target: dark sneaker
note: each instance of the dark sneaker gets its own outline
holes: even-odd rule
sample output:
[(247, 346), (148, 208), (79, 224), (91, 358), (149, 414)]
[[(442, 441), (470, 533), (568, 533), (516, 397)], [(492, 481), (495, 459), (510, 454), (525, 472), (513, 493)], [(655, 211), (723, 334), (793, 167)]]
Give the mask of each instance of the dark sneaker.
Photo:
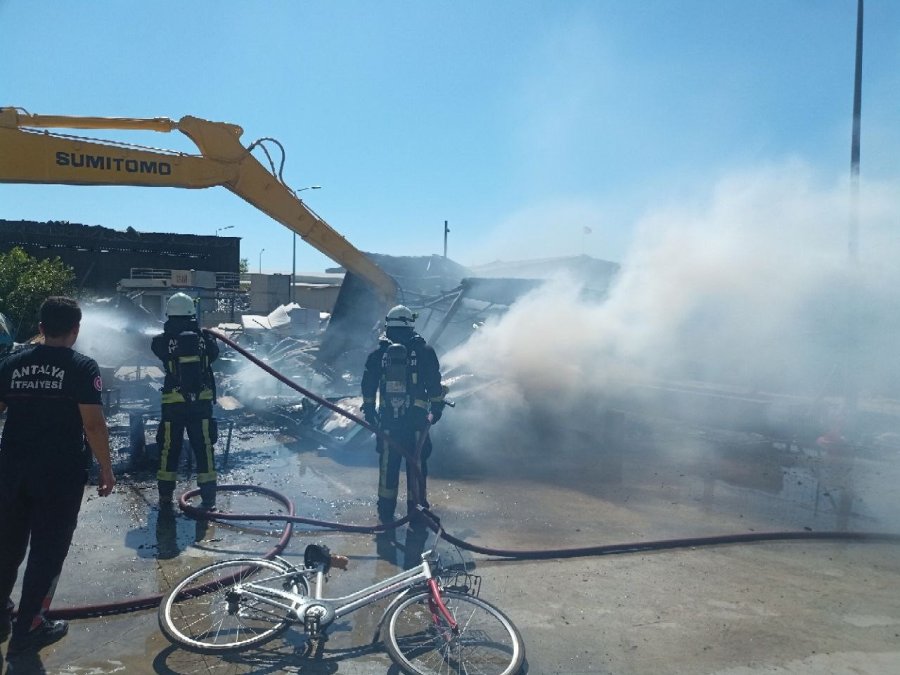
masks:
[(63, 638), (68, 632), (68, 622), (61, 620), (50, 621), (45, 619), (41, 625), (25, 634), (14, 634), (8, 645), (7, 658), (11, 658), (23, 653), (36, 651)]
[(204, 511), (213, 512), (217, 510), (216, 503), (202, 502), (199, 508)]

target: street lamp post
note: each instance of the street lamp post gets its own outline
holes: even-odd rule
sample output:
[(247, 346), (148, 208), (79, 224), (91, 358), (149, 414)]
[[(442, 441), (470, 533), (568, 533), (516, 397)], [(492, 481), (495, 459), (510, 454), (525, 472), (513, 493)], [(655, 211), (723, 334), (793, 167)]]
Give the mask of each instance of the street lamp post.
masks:
[(262, 255), (265, 250), (264, 248), (260, 250), (259, 257), (259, 273), (261, 274), (262, 271), (261, 268)]
[(215, 236), (218, 236), (219, 232), (231, 229), (235, 228), (234, 227), (234, 225), (228, 225), (230, 226), (226, 226), (219, 228), (218, 227), (215, 231)]
[[(296, 273), (296, 243), (297, 235), (295, 231), (293, 236), (292, 267), (292, 273), (290, 283), (290, 294), (289, 292), (290, 302), (294, 302), (295, 298), (295, 293), (294, 289)], [(297, 193), (307, 190), (317, 190), (322, 188), (318, 185), (312, 185), (296, 190)]]

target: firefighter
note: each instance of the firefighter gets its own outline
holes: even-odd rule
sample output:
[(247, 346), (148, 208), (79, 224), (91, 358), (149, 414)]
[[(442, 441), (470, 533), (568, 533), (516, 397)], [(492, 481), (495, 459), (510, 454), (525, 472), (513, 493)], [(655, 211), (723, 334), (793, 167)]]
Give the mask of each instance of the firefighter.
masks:
[(157, 475), (160, 507), (171, 508), (184, 433), (186, 432), (196, 460), (197, 482), (200, 492), (202, 509), (213, 510), (216, 505), (216, 474), (213, 456), (214, 444), (217, 439), (217, 426), (213, 414), (213, 406), (216, 399), (215, 382), (211, 366), (220, 353), (216, 340), (202, 332), (197, 321), (194, 300), (185, 293), (177, 293), (169, 298), (166, 308), (167, 320), (164, 325), (164, 332), (154, 337), (151, 344), (152, 351), (163, 363), (165, 377), (161, 395), (161, 418), (156, 437), (160, 455)]
[(399, 474), (403, 453), (400, 446), (412, 455), (421, 444), (421, 454), (416, 458), (420, 466), (422, 484), (418, 487), (415, 473), (407, 460), (406, 465), (407, 491), (407, 513), (412, 516), (420, 499), (424, 502), (426, 493), (427, 460), (433, 448), (427, 435), (429, 423), (434, 424), (441, 418), (444, 406), (440, 367), (436, 353), (414, 329), (415, 316), (406, 306), (398, 305), (389, 311), (385, 320), (385, 333), (379, 340), (379, 347), (368, 355), (361, 383), (363, 402), (362, 411), (367, 422), (393, 441), (387, 444), (379, 434), (375, 447), (379, 455), (378, 518), (383, 523), (393, 522), (398, 495)]

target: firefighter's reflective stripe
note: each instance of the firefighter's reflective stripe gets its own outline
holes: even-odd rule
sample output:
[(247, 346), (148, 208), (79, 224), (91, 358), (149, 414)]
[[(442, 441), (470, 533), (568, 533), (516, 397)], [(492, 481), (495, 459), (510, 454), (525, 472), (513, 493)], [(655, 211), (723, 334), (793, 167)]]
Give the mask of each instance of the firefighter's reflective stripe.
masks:
[(166, 481), (177, 481), (177, 471), (164, 471), (164, 467), (168, 466), (169, 460), (169, 455), (172, 445), (172, 426), (171, 422), (166, 421), (161, 422), (162, 434), (160, 453), (160, 468), (157, 473), (157, 480)]
[(428, 402), (424, 400), (420, 399), (416, 399), (414, 402), (415, 407), (416, 406), (427, 410), (428, 408)]
[[(202, 358), (198, 355), (188, 355), (184, 356), (179, 356), (178, 360), (183, 363), (195, 362), (199, 362)], [(176, 374), (176, 361), (173, 359), (167, 361), (167, 368), (170, 373)]]
[(363, 399), (363, 403), (370, 403), (374, 404), (376, 401), (375, 397), (364, 397)]
[[(418, 502), (417, 477), (411, 469), (404, 453), (400, 449), (395, 447), (391, 450), (391, 445), (387, 443), (387, 447), (380, 453), (379, 466), (379, 479), (378, 498), (390, 501), (391, 510), (393, 509), (399, 494), (400, 469), (401, 461), (406, 462), (406, 484), (407, 502)], [(407, 437), (407, 442), (411, 442), (415, 447), (419, 447), (424, 432), (419, 431), (411, 437)], [(423, 466), (424, 460), (420, 457), (416, 457), (414, 464), (418, 463), (420, 472), (425, 470)]]
[(211, 438), (209, 425), (211, 420), (203, 418), (201, 426), (207, 462), (205, 466), (209, 467), (209, 471), (202, 473), (198, 473), (197, 478), (198, 485), (203, 483), (214, 482), (217, 478), (217, 474), (214, 469), (213, 448), (213, 443)]
[(157, 437), (160, 454), (160, 463), (157, 475), (157, 480), (175, 482), (178, 478), (178, 466), (183, 444), (183, 435), (186, 430), (196, 459), (198, 472), (197, 479), (198, 484), (215, 482), (217, 478), (214, 462), (214, 444), (211, 418), (191, 420), (161, 421)]
[[(414, 472), (411, 472), (407, 466), (407, 501), (411, 503), (419, 503), (418, 486), (418, 479)], [(422, 437), (424, 432), (418, 431), (414, 435), (415, 441), (415, 447), (419, 450)], [(417, 452), (414, 457), (416, 463), (421, 471), (421, 458)]]
[[(177, 390), (161, 394), (161, 404), (185, 403), (187, 399)], [(209, 400), (207, 401), (212, 401), (213, 397), (212, 389), (204, 389), (198, 396), (197, 400), (202, 401)]]
[(378, 497), (383, 498), (396, 500), (398, 492), (398, 487), (389, 488), (387, 484), (389, 473), (388, 468), (388, 464), (391, 454), (387, 446), (380, 454), (379, 480)]

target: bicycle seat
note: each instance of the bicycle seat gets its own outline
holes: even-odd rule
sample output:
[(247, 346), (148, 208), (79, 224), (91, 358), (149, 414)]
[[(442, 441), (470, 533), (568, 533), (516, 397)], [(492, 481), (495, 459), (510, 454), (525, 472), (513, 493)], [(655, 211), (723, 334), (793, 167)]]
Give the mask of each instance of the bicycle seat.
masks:
[(350, 561), (344, 556), (335, 555), (331, 554), (330, 550), (325, 544), (311, 544), (306, 547), (304, 554), (304, 565), (308, 568), (316, 568), (319, 564), (323, 565), (323, 572), (326, 573), (330, 570), (331, 566), (346, 570)]

